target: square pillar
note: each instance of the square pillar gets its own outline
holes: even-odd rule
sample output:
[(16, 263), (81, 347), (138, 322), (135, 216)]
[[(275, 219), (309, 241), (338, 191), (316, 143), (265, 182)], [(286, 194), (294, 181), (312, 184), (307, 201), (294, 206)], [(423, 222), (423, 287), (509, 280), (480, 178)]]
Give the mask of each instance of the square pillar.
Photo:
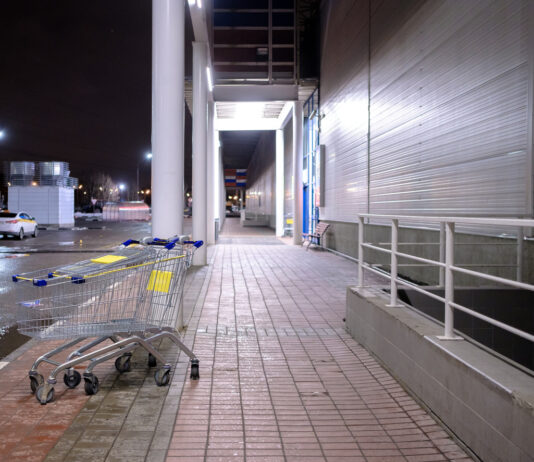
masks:
[(203, 240), (206, 244), (195, 251), (193, 265), (207, 265), (207, 142), (206, 138), (207, 128), (207, 66), (208, 48), (206, 42), (193, 42), (193, 128), (192, 151), (193, 156), (192, 163), (192, 232), (194, 240)]
[(276, 205), (275, 209), (276, 225), (276, 236), (280, 237), (284, 235), (284, 133), (282, 129), (276, 130), (276, 147), (275, 176), (275, 201)]
[(293, 229), (293, 245), (302, 245), (303, 207), (303, 184), (302, 180), (303, 160), (303, 106), (302, 102), (297, 101), (293, 103), (293, 193), (294, 208)]
[(215, 244), (215, 221), (216, 197), (215, 191), (216, 165), (216, 159), (214, 121), (214, 112), (215, 106), (213, 101), (208, 102), (207, 123), (207, 244)]

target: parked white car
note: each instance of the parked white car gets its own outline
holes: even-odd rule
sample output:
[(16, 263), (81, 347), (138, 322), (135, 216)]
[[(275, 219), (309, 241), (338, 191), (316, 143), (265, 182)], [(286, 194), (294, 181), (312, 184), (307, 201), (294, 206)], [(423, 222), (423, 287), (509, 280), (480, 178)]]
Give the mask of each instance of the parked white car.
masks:
[(12, 235), (21, 240), (26, 236), (31, 234), (33, 237), (37, 237), (38, 233), (38, 225), (35, 219), (25, 212), (19, 212), (17, 213), (4, 211), (0, 213), (0, 234), (7, 235)]

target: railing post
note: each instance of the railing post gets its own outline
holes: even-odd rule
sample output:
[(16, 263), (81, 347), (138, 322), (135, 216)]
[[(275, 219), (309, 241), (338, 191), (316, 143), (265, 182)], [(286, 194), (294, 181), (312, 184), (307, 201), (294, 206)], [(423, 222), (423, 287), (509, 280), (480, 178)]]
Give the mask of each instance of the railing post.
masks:
[(363, 289), (364, 281), (363, 265), (364, 253), (363, 241), (364, 237), (364, 220), (362, 216), (358, 216), (358, 287)]
[(393, 219), (391, 229), (391, 277), (390, 298), (390, 302), (389, 307), (397, 307), (399, 306), (397, 302), (398, 296), (398, 286), (397, 282), (398, 268), (398, 259), (397, 255), (398, 247), (398, 219)]
[[(445, 223), (440, 221), (439, 248), (439, 261), (444, 264), (445, 258)], [(439, 269), (439, 286), (444, 288), (445, 280), (445, 268), (440, 266)]]
[(454, 274), (452, 268), (454, 264), (454, 232), (455, 226), (453, 222), (446, 222), (446, 233), (445, 262), (446, 266), (445, 271), (445, 329), (443, 339), (454, 339), (454, 314), (453, 307), (449, 304), (454, 301)]
[(519, 226), (517, 237), (517, 246), (516, 275), (516, 279), (518, 282), (522, 282), (523, 276), (523, 257), (524, 235), (524, 228)]

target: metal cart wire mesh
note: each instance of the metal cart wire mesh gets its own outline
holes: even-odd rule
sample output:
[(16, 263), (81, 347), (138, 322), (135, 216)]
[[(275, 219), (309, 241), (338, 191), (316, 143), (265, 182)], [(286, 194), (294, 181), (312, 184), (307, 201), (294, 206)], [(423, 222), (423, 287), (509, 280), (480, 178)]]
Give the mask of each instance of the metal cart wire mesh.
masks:
[[(170, 367), (152, 345), (155, 340), (166, 336), (176, 343), (192, 360), (191, 378), (198, 379), (198, 361), (194, 355), (180, 340), (175, 330), (187, 269), (190, 265), (194, 250), (202, 245), (202, 241), (192, 242), (181, 237), (169, 240), (147, 239), (141, 242), (129, 240), (115, 253), (64, 267), (48, 269), (44, 271), (12, 276), (13, 281), (17, 283), (20, 295), (17, 313), (18, 328), (21, 333), (40, 339), (74, 339), (40, 357), (34, 364), (30, 372), (31, 387), (42, 404), (53, 400), (57, 373), (65, 369), (64, 383), (72, 389), (81, 382), (81, 375), (72, 367), (85, 361), (91, 361), (84, 375), (86, 393), (91, 394), (98, 392), (98, 380), (91, 371), (95, 365), (112, 358), (117, 358), (115, 364), (120, 373), (129, 370), (129, 358), (133, 349), (141, 346), (149, 352), (149, 364), (154, 367), (159, 360), (164, 365), (154, 374), (157, 385), (168, 385), (170, 378)], [(54, 362), (51, 357), (87, 339), (98, 337), (71, 353), (64, 363)], [(47, 381), (37, 371), (37, 366), (43, 361), (56, 365)], [(109, 338), (113, 343), (88, 353), (86, 351), (102, 343)]]

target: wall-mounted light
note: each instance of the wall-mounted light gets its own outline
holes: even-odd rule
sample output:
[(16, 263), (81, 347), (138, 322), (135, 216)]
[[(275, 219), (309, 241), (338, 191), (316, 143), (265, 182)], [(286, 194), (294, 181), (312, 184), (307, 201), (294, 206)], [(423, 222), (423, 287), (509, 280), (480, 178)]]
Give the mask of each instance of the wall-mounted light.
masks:
[(207, 78), (208, 88), (211, 93), (213, 90), (213, 81), (212, 79), (210, 67), (206, 67)]

